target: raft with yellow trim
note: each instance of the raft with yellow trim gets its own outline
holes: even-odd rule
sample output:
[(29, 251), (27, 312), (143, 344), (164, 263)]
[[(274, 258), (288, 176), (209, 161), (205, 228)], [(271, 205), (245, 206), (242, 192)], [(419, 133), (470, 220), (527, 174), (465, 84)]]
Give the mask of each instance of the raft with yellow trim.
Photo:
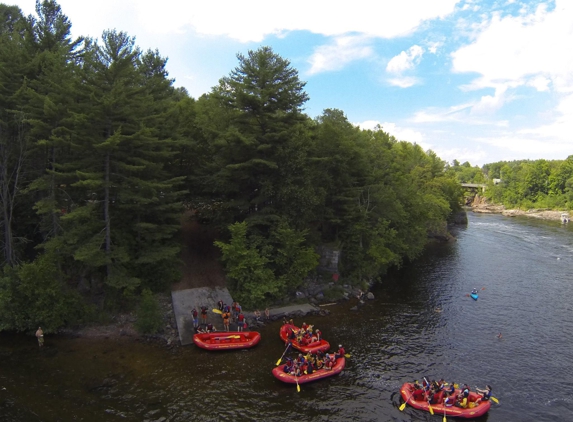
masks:
[(330, 349), (330, 343), (323, 339), (319, 341), (311, 343), (304, 345), (300, 344), (296, 339), (289, 339), (288, 337), (292, 329), (296, 334), (300, 328), (291, 324), (283, 324), (280, 329), (280, 337), (286, 344), (287, 340), (291, 342), (293, 347), (298, 350), (304, 353), (309, 353), (307, 352), (315, 353), (320, 350), (325, 352)]
[[(431, 404), (431, 408), (436, 415), (445, 415), (450, 417), (467, 418), (477, 418), (484, 415), (489, 411), (491, 404), (489, 400), (476, 403), (477, 399), (483, 397), (479, 394), (471, 391), (468, 398), (469, 408), (462, 408), (454, 406), (444, 406), (442, 392), (440, 392), (435, 404)], [(415, 389), (413, 383), (404, 383), (400, 390), (401, 395), (404, 401), (409, 405), (419, 410), (430, 411), (428, 403), (425, 396), (415, 398), (413, 393)], [(454, 397), (461, 393), (461, 390), (455, 389)]]
[(284, 365), (276, 366), (272, 371), (273, 375), (278, 379), (283, 382), (292, 384), (296, 384), (298, 380), (298, 384), (302, 384), (318, 380), (339, 374), (343, 370), (345, 366), (345, 358), (340, 356), (336, 361), (332, 369), (329, 370), (325, 369), (320, 369), (316, 370), (311, 374), (301, 375), (300, 377), (296, 377), (293, 375), (288, 374), (284, 372)]
[(259, 343), (261, 336), (259, 332), (244, 332), (220, 332), (204, 333), (194, 334), (193, 339), (194, 343), (199, 347), (208, 350), (226, 350), (250, 348)]

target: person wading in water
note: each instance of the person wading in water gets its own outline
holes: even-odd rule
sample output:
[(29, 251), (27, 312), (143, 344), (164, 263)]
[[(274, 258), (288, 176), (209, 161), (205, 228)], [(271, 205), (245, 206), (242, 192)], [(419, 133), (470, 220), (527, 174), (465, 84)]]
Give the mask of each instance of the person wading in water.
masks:
[(37, 338), (38, 342), (40, 348), (42, 348), (44, 344), (44, 335), (43, 331), (40, 326), (35, 334)]

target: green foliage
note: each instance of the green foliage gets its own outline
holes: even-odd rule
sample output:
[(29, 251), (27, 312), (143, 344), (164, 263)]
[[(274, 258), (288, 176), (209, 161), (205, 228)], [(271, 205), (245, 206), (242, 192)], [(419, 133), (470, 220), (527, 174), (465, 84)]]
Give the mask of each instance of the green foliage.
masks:
[(53, 256), (43, 255), (33, 262), (11, 269), (6, 266), (0, 277), (0, 330), (8, 330), (29, 331), (41, 326), (45, 332), (56, 332), (59, 328), (84, 322), (89, 318), (93, 311), (89, 306), (85, 305), (77, 293), (64, 284), (64, 275), (57, 265)]
[(256, 239), (249, 240), (247, 236), (247, 222), (232, 224), (229, 228), (231, 239), (228, 244), (218, 240), (215, 244), (222, 252), (222, 259), (225, 265), (227, 279), (234, 298), (249, 308), (260, 306), (283, 290), (284, 286), (275, 277), (272, 271), (268, 266), (269, 260), (269, 252), (265, 245), (258, 244)]
[(142, 334), (155, 334), (160, 331), (163, 323), (163, 318), (161, 314), (161, 310), (157, 300), (149, 289), (144, 289), (141, 295), (141, 300), (137, 309), (135, 326), (138, 332)]
[(278, 299), (284, 293), (292, 292), (303, 283), (304, 279), (318, 264), (318, 257), (313, 248), (305, 245), (305, 233), (289, 228), (285, 222), (281, 223), (271, 234), (269, 241), (257, 235), (248, 235), (248, 226), (246, 222), (232, 224), (229, 228), (231, 239), (229, 243), (218, 241), (214, 244), (221, 249), (229, 286), (235, 298), (248, 307), (261, 307), (270, 301)]
[(500, 203), (509, 208), (531, 209), (536, 208), (563, 209), (573, 209), (573, 203), (569, 181), (573, 176), (573, 156), (569, 156), (566, 160), (527, 160), (492, 163), (484, 166), (484, 174), (501, 179), (501, 183), (497, 185), (489, 184), (485, 194), (487, 198), (496, 203)]

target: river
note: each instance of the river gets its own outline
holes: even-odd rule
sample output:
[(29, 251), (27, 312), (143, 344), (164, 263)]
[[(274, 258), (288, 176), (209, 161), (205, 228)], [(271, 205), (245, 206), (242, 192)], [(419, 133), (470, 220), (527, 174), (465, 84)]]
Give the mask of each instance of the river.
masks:
[[(0, 334), (0, 420), (17, 422), (38, 421), (302, 421), (441, 421), (442, 416), (433, 416), (408, 406), (401, 412), (398, 390), (402, 383), (426, 376), (482, 387), (489, 383), (498, 401), (480, 421), (573, 421), (573, 400), (570, 392), (573, 363), (573, 227), (554, 222), (469, 213), (469, 227), (456, 230), (457, 242), (431, 247), (421, 259), (399, 271), (383, 284), (373, 289), (376, 299), (359, 306), (358, 311), (350, 311), (358, 299), (327, 307), (332, 312), (328, 317), (307, 316), (304, 321), (321, 329), (325, 338), (334, 346), (341, 342), (351, 356), (344, 371), (338, 376), (301, 386), (301, 391), (274, 378), (270, 372), (284, 349), (278, 335), (280, 321), (261, 328), (262, 342), (250, 351), (207, 352), (192, 345), (169, 350), (159, 345), (121, 340), (47, 337), (45, 350), (40, 352), (33, 338), (21, 335)], [(466, 296), (474, 286), (481, 294), (477, 302)]]

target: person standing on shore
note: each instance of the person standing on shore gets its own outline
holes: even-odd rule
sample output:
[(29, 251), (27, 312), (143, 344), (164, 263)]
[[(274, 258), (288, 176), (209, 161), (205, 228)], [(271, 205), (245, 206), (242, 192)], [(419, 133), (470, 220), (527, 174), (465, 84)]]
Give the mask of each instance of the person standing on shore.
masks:
[(267, 307), (264, 312), (265, 316), (265, 318), (268, 322), (270, 319), (270, 311), (268, 307)]
[(195, 307), (192, 311), (193, 327), (196, 328), (199, 326), (198, 319), (198, 313)]
[(43, 331), (41, 327), (39, 327), (35, 334), (36, 338), (37, 336), (38, 343), (40, 348), (42, 348), (44, 344), (44, 335)]

